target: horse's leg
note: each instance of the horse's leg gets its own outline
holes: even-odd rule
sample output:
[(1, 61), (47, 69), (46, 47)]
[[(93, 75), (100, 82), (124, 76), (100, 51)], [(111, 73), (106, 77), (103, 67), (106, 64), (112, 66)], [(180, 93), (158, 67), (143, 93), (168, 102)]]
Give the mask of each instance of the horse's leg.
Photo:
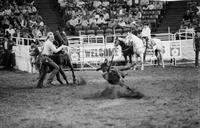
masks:
[(163, 69), (165, 66), (163, 56), (163, 55), (160, 51), (160, 58), (162, 65)]
[(60, 68), (59, 67), (59, 72), (58, 75), (60, 72), (65, 81), (68, 86), (69, 83), (65, 74), (61, 66), (59, 66)]
[[(157, 62), (158, 64), (156, 65), (160, 66), (160, 55), (158, 55), (157, 58)], [(159, 53), (158, 52), (158, 54), (159, 54)]]
[(144, 60), (143, 56), (144, 58), (144, 53), (142, 54), (140, 54), (141, 67), (141, 70), (144, 70)]
[(146, 54), (148, 46), (147, 42), (145, 38), (143, 38), (143, 43), (145, 47), (145, 49), (142, 59), (143, 57), (143, 62), (147, 61), (146, 60)]
[(138, 55), (134, 54), (133, 57), (134, 58), (134, 62), (135, 66), (134, 65), (133, 70), (136, 70), (137, 61), (137, 57), (136, 56)]
[(57, 81), (61, 84), (63, 84), (63, 83), (60, 77), (59, 72), (56, 74)]
[(154, 61), (154, 67), (156, 67), (157, 61), (158, 59), (156, 55), (156, 59)]
[(70, 67), (72, 74), (73, 79), (73, 83), (76, 83), (76, 79), (73, 66), (72, 67), (71, 61), (72, 60), (68, 59), (68, 66)]
[(129, 58), (129, 63), (132, 64), (132, 55), (130, 53)]
[(125, 63), (126, 66), (128, 62), (127, 60), (127, 57), (128, 56), (124, 55)]

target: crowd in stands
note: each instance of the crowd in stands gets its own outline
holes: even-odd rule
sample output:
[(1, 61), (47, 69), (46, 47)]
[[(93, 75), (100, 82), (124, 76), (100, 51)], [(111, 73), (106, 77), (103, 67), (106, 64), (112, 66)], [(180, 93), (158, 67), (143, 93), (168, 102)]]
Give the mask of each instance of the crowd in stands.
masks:
[(96, 0), (92, 1), (82, 0), (58, 0), (65, 24), (66, 30), (69, 30), (69, 34), (73, 35), (76, 34), (76, 35), (80, 34), (80, 33), (89, 35), (91, 34), (102, 35), (106, 33), (113, 33), (113, 29), (116, 29), (115, 33), (122, 34), (126, 32), (131, 30), (135, 32), (141, 31), (144, 22), (146, 22), (155, 26), (151, 26), (151, 28), (155, 28), (159, 21), (159, 17), (160, 19), (162, 15), (161, 13), (165, 8), (165, 2), (159, 1), (150, 2), (143, 0), (141, 0), (144, 2), (139, 4), (134, 4), (132, 0)]
[(11, 38), (12, 36), (19, 37), (19, 36), (25, 38), (39, 38), (45, 35), (46, 33), (46, 27), (44, 23), (43, 18), (38, 14), (38, 10), (34, 4), (34, 0), (1, 0), (0, 3), (0, 65), (4, 65), (6, 69), (12, 69), (15, 65), (15, 54), (13, 50), (14, 41)]
[(193, 30), (200, 27), (200, 2), (188, 2), (187, 5), (187, 10), (184, 15), (182, 21), (180, 28), (181, 29), (193, 29)]
[(0, 3), (0, 36), (7, 35), (16, 36), (20, 36), (26, 38), (37, 38), (42, 37), (45, 33), (46, 27), (44, 23), (43, 19), (38, 13), (38, 11), (35, 5), (34, 4), (34, 0), (1, 0)]

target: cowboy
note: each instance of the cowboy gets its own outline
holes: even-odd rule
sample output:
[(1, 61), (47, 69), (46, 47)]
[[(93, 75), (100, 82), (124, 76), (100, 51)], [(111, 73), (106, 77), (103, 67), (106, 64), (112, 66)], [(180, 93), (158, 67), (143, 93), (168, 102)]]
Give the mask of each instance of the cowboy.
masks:
[[(104, 79), (105, 79), (111, 84), (118, 84), (122, 79), (123, 81), (123, 78), (128, 74), (123, 73), (122, 70), (127, 70), (127, 69), (126, 67), (119, 69), (121, 68), (112, 67), (114, 66), (109, 67), (110, 64), (106, 58), (103, 64), (101, 64), (101, 67), (97, 69), (97, 71), (101, 70), (103, 73), (102, 75)], [(130, 67), (129, 70), (131, 67), (130, 65)]]
[(51, 59), (51, 55), (52, 57), (53, 53), (56, 53), (60, 51), (64, 48), (66, 48), (66, 46), (64, 45), (59, 46), (61, 47), (55, 48), (57, 47), (53, 44), (54, 38), (54, 34), (51, 32), (50, 31), (47, 35), (47, 39), (44, 43), (43, 48), (43, 50), (41, 54), (41, 66), (39, 80), (37, 86), (37, 88), (42, 88), (43, 86), (43, 82), (45, 77), (47, 73), (48, 67), (52, 69), (52, 71), (47, 81), (47, 85), (55, 85), (52, 83), (53, 79), (58, 72), (59, 70), (59, 66)]
[(198, 67), (199, 65), (199, 58), (200, 44), (200, 30), (197, 30), (195, 36), (194, 40), (194, 44), (195, 58), (195, 67)]
[(149, 46), (151, 46), (154, 52), (156, 57), (157, 57), (158, 64), (159, 66), (159, 61), (161, 60), (163, 68), (165, 67), (164, 64), (163, 53), (164, 49), (162, 43), (163, 42), (159, 39), (154, 37), (156, 36), (154, 35), (152, 35), (152, 38), (151, 38)]
[(151, 30), (148, 23), (145, 23), (142, 30), (141, 35), (142, 38), (145, 46), (146, 47), (144, 57), (144, 62), (146, 59), (146, 54), (148, 47), (149, 42), (151, 38)]
[(125, 74), (121, 71), (126, 70), (127, 70), (131, 68), (131, 67), (135, 65), (133, 65), (126, 67), (119, 68), (113, 67), (111, 67), (111, 63), (110, 65), (108, 61), (106, 58), (103, 64), (102, 64), (100, 68), (97, 69), (97, 71), (100, 70), (102, 70), (103, 74), (102, 73), (103, 78), (109, 82), (110, 84), (114, 85), (118, 85), (122, 87), (125, 87), (127, 91), (126, 91), (123, 93), (124, 97), (131, 97), (140, 98), (144, 97), (144, 94), (141, 93), (135, 89), (130, 88), (127, 84), (126, 86), (124, 79), (127, 74)]

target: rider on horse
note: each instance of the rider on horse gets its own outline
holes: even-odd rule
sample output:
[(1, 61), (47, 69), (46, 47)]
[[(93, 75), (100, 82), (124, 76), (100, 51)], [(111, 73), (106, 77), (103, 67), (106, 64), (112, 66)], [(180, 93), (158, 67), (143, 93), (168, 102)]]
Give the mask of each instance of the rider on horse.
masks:
[(145, 49), (142, 39), (141, 39), (135, 35), (131, 33), (127, 33), (129, 34), (127, 35), (124, 42), (128, 45), (131, 46), (133, 46), (133, 50), (135, 58), (140, 57), (141, 65), (141, 70), (144, 70), (144, 67), (143, 62)]

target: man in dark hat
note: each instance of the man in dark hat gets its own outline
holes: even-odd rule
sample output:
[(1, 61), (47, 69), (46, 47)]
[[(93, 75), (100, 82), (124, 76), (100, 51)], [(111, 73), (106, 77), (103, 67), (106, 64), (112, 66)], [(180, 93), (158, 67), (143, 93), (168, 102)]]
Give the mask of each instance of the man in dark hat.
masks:
[(123, 82), (123, 78), (127, 75), (129, 74), (122, 72), (122, 71), (131, 69), (134, 65), (135, 66), (134, 64), (132, 65), (125, 66), (117, 68), (118, 67), (113, 66), (112, 67), (106, 58), (103, 64), (102, 62), (100, 69), (99, 67), (97, 70), (97, 71), (101, 70), (103, 73), (102, 75), (104, 79), (108, 81), (109, 83), (114, 85), (116, 84), (120, 84), (120, 82)]
[[(103, 74), (102, 75), (104, 79), (108, 81), (108, 83), (110, 83), (112, 85), (116, 85), (117, 88), (117, 85), (121, 86), (121, 87), (126, 89), (122, 91), (124, 92), (120, 92), (122, 97), (125, 97), (140, 98), (144, 97), (144, 94), (143, 94), (136, 89), (135, 88), (133, 89), (131, 88), (125, 83), (124, 78), (127, 74), (126, 74), (121, 71), (127, 70), (134, 66), (135, 65), (131, 65), (127, 66), (121, 68), (111, 67), (111, 63), (110, 65), (108, 61), (107, 58), (103, 64), (102, 64), (100, 68), (97, 69), (97, 71), (100, 70), (102, 70)], [(113, 86), (110, 88), (115, 87)]]
[(14, 57), (13, 59), (14, 56), (13, 51), (12, 47), (13, 49), (14, 42), (11, 40), (10, 35), (6, 35), (4, 39), (4, 44), (5, 58), (5, 68), (8, 69), (12, 69), (14, 67), (15, 63), (14, 62)]
[(198, 67), (199, 65), (199, 58), (200, 44), (200, 29), (196, 29), (194, 41), (194, 45), (195, 55), (195, 67)]

